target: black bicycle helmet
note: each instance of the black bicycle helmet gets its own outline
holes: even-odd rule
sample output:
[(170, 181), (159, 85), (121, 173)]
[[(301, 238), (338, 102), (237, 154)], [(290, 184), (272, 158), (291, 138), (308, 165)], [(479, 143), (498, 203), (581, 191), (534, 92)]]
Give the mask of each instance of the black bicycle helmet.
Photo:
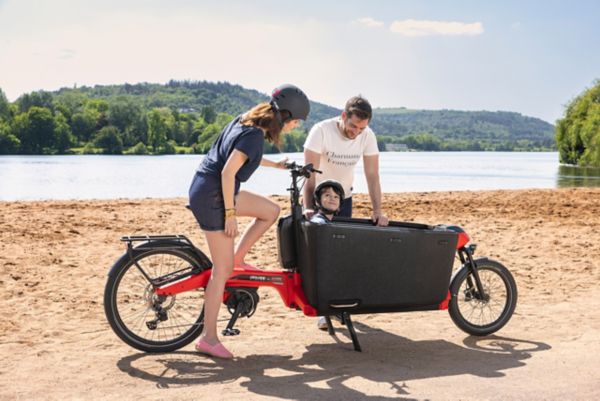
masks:
[(284, 84), (274, 89), (271, 95), (270, 105), (277, 111), (287, 110), (291, 115), (290, 119), (297, 119), (306, 120), (307, 117), (310, 111), (310, 106), (308, 98), (304, 92), (294, 85), (288, 84)]
[[(317, 185), (314, 191), (313, 199), (315, 204), (315, 207), (328, 213), (337, 213), (340, 209), (345, 196), (343, 187), (341, 183), (337, 181), (332, 179), (328, 179), (323, 181)], [(330, 210), (323, 207), (320, 202), (321, 194), (323, 190), (330, 187), (337, 193), (340, 198), (340, 205), (337, 210)]]

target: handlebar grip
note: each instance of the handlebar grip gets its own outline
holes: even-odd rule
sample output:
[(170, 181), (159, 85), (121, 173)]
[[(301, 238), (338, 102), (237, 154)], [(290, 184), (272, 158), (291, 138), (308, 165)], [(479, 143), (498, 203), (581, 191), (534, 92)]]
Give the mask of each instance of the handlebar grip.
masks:
[(322, 174), (322, 171), (318, 170), (314, 168), (312, 163), (310, 163), (306, 165), (305, 164), (304, 169), (309, 172), (314, 172)]

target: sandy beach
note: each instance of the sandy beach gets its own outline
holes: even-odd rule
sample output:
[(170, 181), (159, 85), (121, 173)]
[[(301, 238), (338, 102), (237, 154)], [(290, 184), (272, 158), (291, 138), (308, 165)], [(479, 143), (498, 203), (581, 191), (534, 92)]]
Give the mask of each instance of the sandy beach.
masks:
[[(495, 335), (479, 338), (468, 336), (453, 324), (446, 311), (361, 315), (354, 318), (364, 352), (355, 352), (345, 330), (337, 325), (336, 338), (316, 329), (316, 320), (284, 307), (275, 290), (260, 289), (261, 302), (255, 315), (238, 323), (241, 335), (223, 340), (236, 357), (233, 361), (212, 360), (196, 353), (191, 345), (170, 354), (151, 355), (139, 352), (120, 341), (107, 324), (103, 309), (103, 292), (109, 268), (125, 249), (119, 237), (132, 234), (184, 234), (208, 254), (204, 239), (183, 198), (95, 201), (0, 202), (0, 287), (2, 291), (0, 327), (0, 400), (392, 400), (600, 400), (600, 265), (600, 189), (559, 189), (555, 190), (532, 190), (385, 194), (384, 204), (390, 219), (435, 224), (449, 223), (462, 226), (478, 245), (477, 254), (495, 259), (509, 267), (517, 282), (520, 300), (511, 322)], [(247, 261), (267, 269), (278, 269), (275, 226), (254, 247)], [(355, 216), (368, 216), (370, 206), (366, 195), (355, 196)], [(275, 196), (286, 214), (289, 209), (286, 196)], [(224, 327), (229, 313), (222, 307), (220, 327)]]

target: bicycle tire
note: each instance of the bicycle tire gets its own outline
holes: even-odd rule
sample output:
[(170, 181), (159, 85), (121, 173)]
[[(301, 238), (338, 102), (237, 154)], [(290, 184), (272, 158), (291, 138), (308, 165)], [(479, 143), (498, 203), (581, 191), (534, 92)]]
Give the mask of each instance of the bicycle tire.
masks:
[(500, 263), (487, 259), (478, 259), (475, 263), (486, 294), (490, 298), (480, 297), (474, 284), (474, 279), (469, 268), (465, 266), (456, 274), (450, 286), (451, 296), (448, 311), (454, 323), (462, 330), (469, 334), (477, 336), (483, 336), (491, 334), (499, 330), (506, 325), (512, 316), (516, 306), (518, 297), (516, 283), (510, 271)]
[[(190, 269), (202, 265), (193, 254), (183, 249), (162, 249), (158, 247), (154, 249), (132, 250), (132, 254), (125, 254), (115, 264), (107, 281), (104, 294), (104, 305), (106, 317), (111, 327), (120, 339), (129, 345), (139, 350), (151, 353), (170, 352), (186, 346), (199, 336), (203, 328), (204, 312), (204, 289), (198, 289), (171, 296), (160, 302), (154, 294), (150, 283), (139, 270), (138, 265), (152, 279), (180, 270)], [(152, 320), (158, 319), (159, 313), (155, 305), (164, 311), (165, 320), (156, 321), (156, 328), (152, 328)]]

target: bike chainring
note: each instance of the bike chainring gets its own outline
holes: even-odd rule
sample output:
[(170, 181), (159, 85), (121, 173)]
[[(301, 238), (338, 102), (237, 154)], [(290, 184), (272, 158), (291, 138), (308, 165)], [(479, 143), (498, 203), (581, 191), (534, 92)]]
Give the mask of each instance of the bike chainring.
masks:
[(237, 288), (232, 290), (226, 302), (226, 305), (230, 314), (233, 315), (240, 304), (241, 306), (240, 317), (248, 317), (252, 316), (255, 312), (259, 301), (259, 296), (255, 288)]

